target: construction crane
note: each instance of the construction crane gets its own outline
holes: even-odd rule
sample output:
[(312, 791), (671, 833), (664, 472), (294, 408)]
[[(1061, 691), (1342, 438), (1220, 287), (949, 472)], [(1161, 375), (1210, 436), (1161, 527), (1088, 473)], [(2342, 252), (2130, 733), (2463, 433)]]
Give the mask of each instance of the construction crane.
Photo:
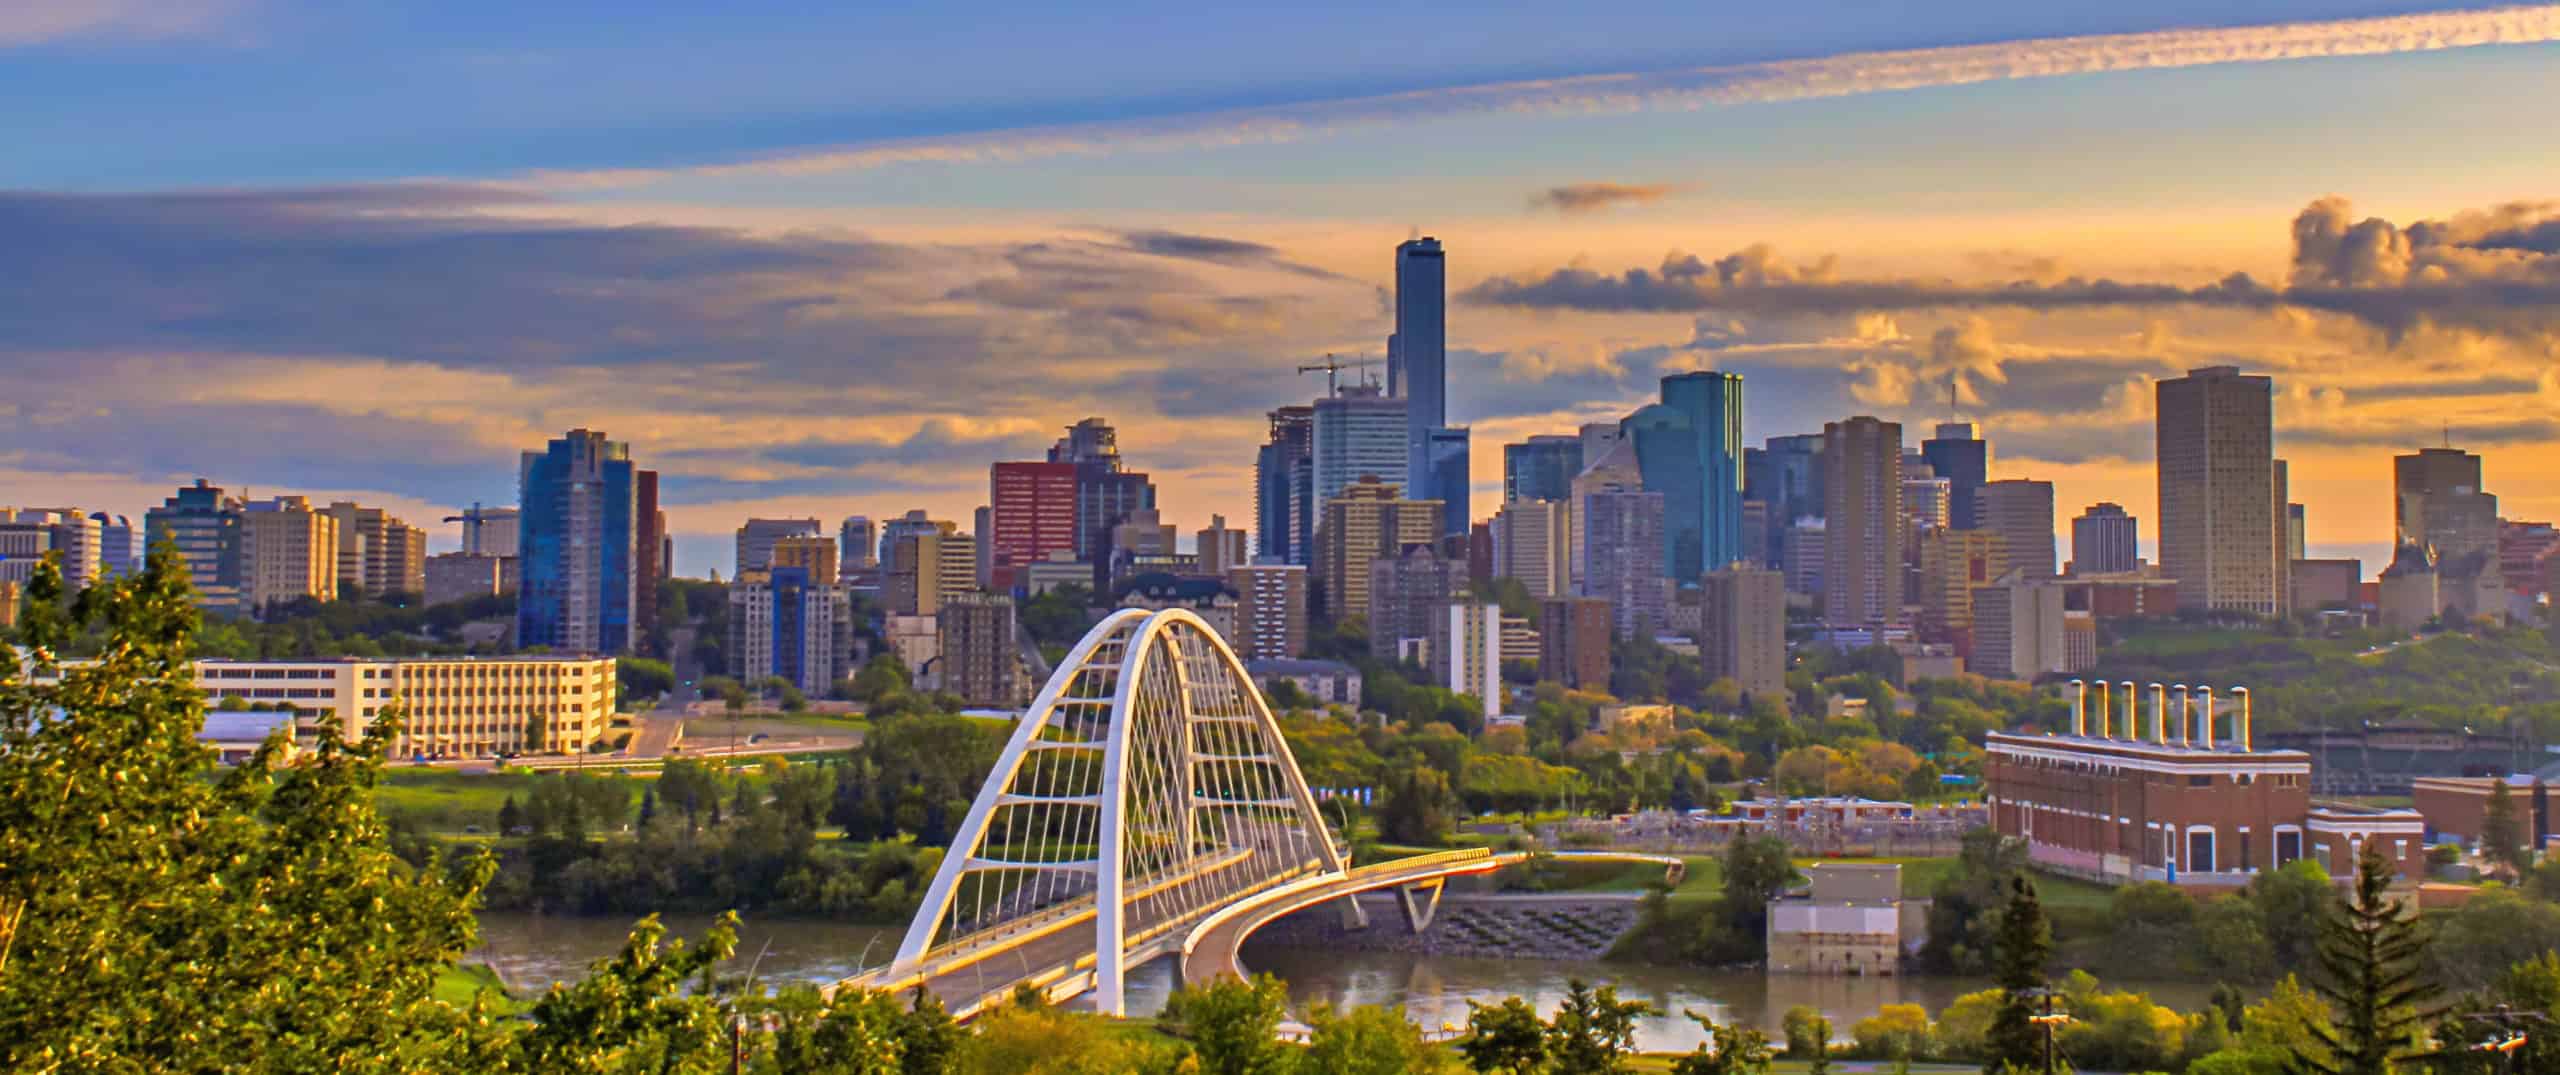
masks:
[(1327, 398), (1338, 395), (1337, 375), (1340, 370), (1348, 368), (1373, 367), (1381, 363), (1377, 360), (1355, 360), (1347, 362), (1341, 361), (1334, 353), (1327, 353), (1323, 363), (1299, 365), (1296, 369), (1299, 375), (1323, 370), (1327, 375)]

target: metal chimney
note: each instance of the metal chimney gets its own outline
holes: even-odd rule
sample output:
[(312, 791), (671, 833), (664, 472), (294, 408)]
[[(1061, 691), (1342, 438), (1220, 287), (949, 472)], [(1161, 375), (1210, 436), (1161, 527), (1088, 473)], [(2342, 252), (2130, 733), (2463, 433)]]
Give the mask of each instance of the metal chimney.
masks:
[(2200, 685), (2196, 689), (2200, 693), (2202, 702), (2202, 721), (2201, 726), (2202, 748), (2209, 751), (2215, 749), (2215, 731), (2214, 724), (2215, 714), (2214, 697), (2211, 687)]
[(2245, 753), (2253, 751), (2253, 745), (2251, 715), (2251, 698), (2249, 689), (2245, 687), (2232, 687), (2230, 691), (2238, 697), (2240, 707), (2237, 715), (2239, 744), (2241, 751)]
[(2074, 679), (2067, 682), (2073, 689), (2072, 711), (2073, 733), (2075, 737), (2086, 737), (2086, 708), (2087, 698), (2084, 680)]

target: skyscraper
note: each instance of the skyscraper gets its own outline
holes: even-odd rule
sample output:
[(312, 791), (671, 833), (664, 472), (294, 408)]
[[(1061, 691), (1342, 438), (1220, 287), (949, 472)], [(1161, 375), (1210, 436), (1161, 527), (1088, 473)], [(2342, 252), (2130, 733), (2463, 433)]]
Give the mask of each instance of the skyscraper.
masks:
[(1728, 564), (1704, 575), (1700, 584), (1702, 636), (1698, 641), (1704, 674), (1711, 680), (1730, 677), (1751, 697), (1778, 697), (1785, 688), (1787, 665), (1785, 646), (1786, 610), (1783, 580), (1777, 572), (1755, 566)]
[(664, 658), (659, 637), (659, 594), (664, 583), (673, 573), (673, 550), (665, 513), (660, 505), (660, 474), (652, 469), (634, 469), (634, 524), (632, 636), (631, 648)]
[(1070, 462), (998, 462), (991, 465), (988, 525), (980, 535), (980, 550), (990, 562), (988, 588), (1008, 593), (1018, 584), (1017, 573), (1059, 551), (1073, 553), (1077, 544), (1078, 468)]
[(1089, 417), (1068, 428), (1065, 435), (1048, 451), (1049, 462), (1075, 464), (1077, 479), (1077, 520), (1076, 557), (1094, 566), (1094, 590), (1099, 591), (1108, 586), (1111, 531), (1133, 512), (1156, 507), (1156, 489), (1146, 473), (1126, 469), (1116, 442), (1116, 431), (1101, 417)]
[(1975, 512), (1976, 527), (1994, 533), (2001, 549), (1993, 571), (1994, 578), (2022, 568), (2030, 580), (2049, 578), (2056, 574), (2054, 490), (2050, 481), (2011, 479), (1982, 483), (1977, 492)]
[(815, 537), (824, 533), (817, 517), (776, 519), (750, 518), (735, 531), (735, 560), (733, 576), (770, 567), (773, 544), (784, 537)]
[(1573, 436), (1535, 435), (1523, 442), (1504, 445), (1504, 501), (1563, 501), (1569, 498), (1571, 481), (1583, 468), (1581, 439)]
[(2122, 506), (2111, 502), (2102, 502), (2091, 505), (2073, 521), (2071, 574), (2086, 575), (2132, 572), (2138, 565), (2138, 522)]
[(1485, 716), (1497, 715), (1504, 708), (1501, 687), (1501, 608), (1497, 605), (1447, 600), (1428, 610), (1426, 632), (1432, 684), (1458, 694), (1476, 698)]
[(1426, 430), (1446, 424), (1445, 387), (1445, 261), (1442, 246), (1436, 238), (1422, 237), (1399, 244), (1395, 252), (1394, 334), (1389, 357), (1389, 394), (1409, 400), (1409, 427), (1417, 444)]
[(873, 569), (879, 565), (878, 545), (879, 539), (877, 527), (868, 516), (856, 515), (842, 519), (839, 530), (839, 563), (842, 570), (849, 572)]
[(1246, 660), (1285, 659), (1297, 657), (1306, 648), (1309, 610), (1309, 572), (1299, 564), (1258, 563), (1231, 568), (1226, 577), (1230, 588), (1236, 592), (1235, 633), (1230, 640), (1239, 657)]
[(1800, 434), (1767, 438), (1764, 448), (1745, 451), (1745, 497), (1769, 504), (1765, 555), (1771, 564), (1784, 567), (1783, 544), (1786, 531), (1800, 519), (1821, 517), (1826, 509), (1821, 454), (1824, 439), (1821, 434)]
[(324, 511), (334, 520), (337, 531), (337, 587), (341, 597), (352, 599), (359, 596), (382, 597), (403, 593), (415, 599), (424, 589), (425, 533), (378, 508), (368, 508), (349, 501), (332, 502)]
[(1576, 513), (1584, 528), (1585, 566), (1581, 594), (1606, 599), (1613, 613), (1616, 635), (1622, 639), (1651, 638), (1666, 625), (1666, 580), (1664, 559), (1665, 501), (1660, 493), (1616, 483), (1584, 493)]
[(1424, 446), (1422, 456), (1425, 466), (1422, 486), (1430, 491), (1426, 499), (1438, 499), (1443, 505), (1442, 536), (1464, 536), (1471, 526), (1470, 431), (1467, 427), (1435, 427), (1423, 432)]
[(1578, 436), (1581, 443), (1581, 469), (1587, 469), (1604, 459), (1623, 439), (1622, 422), (1585, 423), (1579, 427)]
[(1663, 404), (1685, 415), (1694, 440), (1692, 450), (1698, 472), (1698, 558), (1695, 563), (1672, 562), (1673, 576), (1685, 581), (1743, 558), (1746, 553), (1741, 527), (1743, 488), (1743, 379), (1741, 374), (1710, 371), (1696, 371), (1662, 378), (1660, 391)]
[(1256, 553), (1259, 558), (1300, 565), (1308, 564), (1317, 510), (1314, 495), (1314, 406), (1293, 404), (1269, 412), (1270, 436), (1258, 451), (1256, 461)]
[(796, 536), (778, 539), (774, 544), (769, 559), (771, 568), (777, 571), (787, 568), (800, 571), (808, 585), (833, 588), (839, 580), (838, 544), (835, 540), (821, 536)]
[(1500, 551), (1495, 575), (1518, 580), (1532, 597), (1544, 599), (1570, 593), (1571, 561), (1569, 513), (1564, 500), (1514, 500), (1506, 503), (1494, 519), (1495, 547)]
[(1391, 485), (1365, 476), (1328, 503), (1319, 528), (1314, 555), (1318, 602), (1327, 618), (1334, 620), (1367, 614), (1371, 563), (1381, 557), (1393, 557), (1412, 544), (1431, 545), (1437, 540), (1441, 506), (1437, 502), (1402, 499)]
[(1228, 527), (1223, 515), (1213, 513), (1208, 527), (1194, 533), (1194, 548), (1200, 576), (1212, 578), (1224, 578), (1230, 570), (1250, 564), (1247, 535), (1244, 530)]
[(1920, 454), (1936, 476), (1948, 480), (1950, 525), (1959, 529), (1974, 529), (1978, 527), (1976, 491), (1986, 482), (1990, 451), (1987, 441), (1979, 438), (1975, 425), (1966, 421), (1937, 424), (1935, 438), (1922, 442)]
[(958, 694), (969, 705), (1011, 708), (1024, 704), (1024, 685), (1016, 630), (1017, 610), (1009, 596), (969, 594), (956, 596), (944, 606), (937, 623), (940, 647), (943, 689)]
[(1641, 476), (1641, 488), (1660, 496), (1663, 510), (1662, 530), (1665, 546), (1660, 560), (1667, 576), (1693, 580), (1703, 559), (1702, 504), (1705, 475), (1697, 463), (1696, 434), (1686, 413), (1658, 402), (1638, 409), (1624, 421), (1625, 440), (1632, 446)]
[(546, 646), (556, 652), (583, 654), (619, 653), (631, 648), (637, 585), (638, 479), (626, 445), (595, 431), (576, 429), (537, 452), (524, 452), (520, 473), (520, 566), (518, 634), (519, 647)]
[(155, 545), (165, 541), (173, 543), (187, 567), (198, 607), (209, 613), (228, 616), (241, 614), (241, 502), (199, 477), (192, 486), (181, 487), (160, 506), (145, 513), (146, 540)]
[(1826, 494), (1825, 545), (1822, 568), (1825, 622), (1841, 627), (1884, 627), (1902, 623), (1905, 521), (1901, 501), (1902, 434), (1900, 425), (1867, 416), (1825, 424), (1823, 456)]
[(1372, 477), (1401, 496), (1413, 498), (1407, 479), (1407, 400), (1385, 396), (1373, 385), (1350, 385), (1312, 407), (1313, 475), (1311, 495), (1319, 528), (1330, 503), (1354, 485)]
[(1569, 689), (1607, 690), (1612, 666), (1610, 643), (1615, 628), (1609, 602), (1595, 597), (1554, 597), (1543, 603), (1540, 628), (1539, 680), (1559, 682)]
[(461, 523), (461, 552), (471, 555), (513, 558), (519, 555), (519, 510), (515, 508), (487, 507), (475, 503), (459, 515), (446, 517), (444, 521)]
[[(735, 578), (730, 588), (729, 658), (734, 676), (750, 683), (779, 676), (805, 693), (824, 694), (843, 673), (842, 644), (850, 612), (845, 592), (814, 577), (803, 567), (779, 564), (770, 568), (751, 570)], [(796, 544), (826, 542), (824, 538), (791, 537), (782, 540)], [(831, 541), (828, 559), (832, 568)]]
[(1371, 657), (1389, 662), (1397, 659), (1405, 642), (1428, 637), (1429, 620), (1434, 612), (1447, 604), (1463, 583), (1463, 565), (1455, 565), (1438, 555), (1429, 544), (1412, 544), (1393, 555), (1381, 555), (1371, 562), (1366, 614)]
[(100, 572), (102, 578), (111, 578), (131, 573), (138, 569), (141, 558), (146, 551), (141, 544), (141, 537), (127, 517), (95, 511), (89, 518), (98, 525), (99, 539)]
[(2180, 607), (2272, 615), (2281, 613), (2277, 555), (2282, 539), (2273, 476), (2272, 383), (2269, 377), (2242, 375), (2236, 367), (2217, 366), (2194, 369), (2186, 376), (2156, 383), (2156, 440), (2160, 561), (2166, 575), (2177, 580)]
[(2401, 542), (2421, 542), (2431, 547), (2438, 562), (2447, 562), (2476, 551), (2496, 548), (2499, 533), (2497, 497), (2484, 491), (2481, 456), (2458, 449), (2441, 446), (2394, 458), (2395, 529)]
[(34, 566), (48, 553), (59, 553), (63, 581), (74, 591), (92, 585), (108, 574), (102, 553), (103, 542), (99, 520), (74, 508), (42, 508), (15, 510), (0, 507), (0, 579), (20, 583), (30, 580)]
[(305, 598), (328, 602), (339, 597), (338, 521), (325, 511), (315, 511), (304, 496), (280, 496), (246, 504), (242, 510), (241, 571), (244, 608), (258, 615), (272, 607)]

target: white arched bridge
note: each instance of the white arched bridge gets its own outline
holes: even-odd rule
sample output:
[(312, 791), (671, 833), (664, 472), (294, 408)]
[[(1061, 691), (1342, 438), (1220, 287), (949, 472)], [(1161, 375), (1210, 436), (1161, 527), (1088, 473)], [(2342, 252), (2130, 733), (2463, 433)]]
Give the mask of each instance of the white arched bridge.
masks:
[(1241, 972), (1236, 949), (1258, 927), (1295, 910), (1381, 888), (1397, 890), (1409, 925), (1427, 927), (1448, 877), (1495, 871), (1526, 856), (1470, 849), (1350, 868), (1270, 711), (1237, 657), (1209, 625), (1188, 610), (1120, 610), (1100, 623), (1070, 652), (1026, 711), (966, 816), (895, 956), (887, 965), (838, 984), (902, 992), (920, 985), (964, 1017), (1028, 984), (1059, 1000), (1091, 992), (1098, 1011), (1124, 1013), (1126, 972), (1160, 957), (1179, 956), (1186, 983)]

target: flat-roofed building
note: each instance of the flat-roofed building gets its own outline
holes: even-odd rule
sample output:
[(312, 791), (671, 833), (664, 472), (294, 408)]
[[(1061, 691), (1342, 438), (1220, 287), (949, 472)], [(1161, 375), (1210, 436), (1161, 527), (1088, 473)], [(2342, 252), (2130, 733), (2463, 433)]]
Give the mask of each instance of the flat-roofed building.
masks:
[(1899, 971), (1902, 908), (1900, 869), (1898, 864), (1859, 864), (1819, 863), (1806, 868), (1809, 886), (1783, 894), (1767, 906), (1767, 968), (1768, 972), (1852, 975), (1893, 975)]
[(334, 728), (348, 740), (361, 736), (374, 720), (396, 705), (405, 725), (392, 750), (400, 756), (485, 757), (502, 752), (585, 752), (609, 732), (615, 702), (616, 661), (609, 657), (518, 656), (284, 661), (201, 660), (195, 666), (196, 684), (217, 706), (233, 698), (254, 708), (293, 707), (307, 731)]

